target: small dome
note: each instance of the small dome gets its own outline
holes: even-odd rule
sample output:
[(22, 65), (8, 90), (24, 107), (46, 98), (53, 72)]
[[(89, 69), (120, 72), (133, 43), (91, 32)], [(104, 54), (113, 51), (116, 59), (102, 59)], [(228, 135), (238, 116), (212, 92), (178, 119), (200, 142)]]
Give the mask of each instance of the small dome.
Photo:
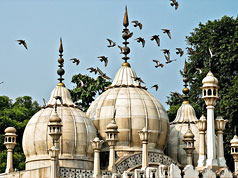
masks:
[(5, 133), (16, 133), (16, 129), (13, 127), (9, 127), (5, 129)]
[[(137, 78), (135, 71), (128, 65), (125, 65), (129, 63), (124, 63), (118, 71), (112, 83), (105, 92), (98, 96), (94, 102), (92, 103), (87, 112), (87, 116), (93, 120), (95, 125), (103, 139), (106, 140), (106, 134), (105, 134), (108, 124), (111, 122), (112, 118), (115, 118), (118, 128), (119, 133), (118, 136), (118, 141), (115, 147), (117, 153), (121, 152), (126, 153), (132, 152), (141, 151), (141, 143), (138, 132), (142, 130), (146, 125), (148, 130), (153, 130), (149, 139), (149, 150), (153, 150), (159, 152), (163, 152), (167, 139), (169, 132), (169, 125), (167, 113), (166, 111), (160, 102), (142, 86), (140, 84), (135, 78)], [(116, 109), (116, 115), (114, 115)]]
[[(89, 140), (93, 140), (96, 134), (96, 129), (92, 121), (86, 117), (85, 113), (78, 109), (76, 105), (72, 101), (69, 91), (62, 85), (57, 85), (55, 89), (52, 92), (49, 101), (46, 106), (35, 114), (29, 121), (24, 131), (23, 138), (23, 150), (26, 157), (26, 170), (33, 169), (50, 166), (50, 158), (48, 150), (52, 147), (53, 141), (49, 134), (49, 130), (48, 125), (50, 120), (54, 122), (57, 121), (61, 121), (62, 127), (62, 135), (59, 141), (60, 147), (59, 162), (60, 166), (75, 168), (88, 169), (93, 169), (93, 150)], [(63, 106), (60, 101), (55, 99), (56, 96), (61, 96), (63, 104)], [(57, 101), (57, 113), (56, 115), (54, 106)]]
[(210, 71), (209, 71), (205, 78), (203, 80), (202, 79), (203, 87), (208, 87), (217, 86), (218, 82), (217, 78), (215, 77), (214, 76), (212, 72)]
[(106, 130), (117, 130), (118, 128), (118, 127), (114, 119), (112, 119), (112, 121), (108, 124), (106, 128), (108, 129)]
[(56, 112), (55, 111), (51, 117), (50, 116), (49, 122), (55, 122), (60, 123), (61, 121), (61, 120)]
[(189, 127), (187, 131), (184, 135), (184, 139), (188, 138), (189, 140), (189, 138), (193, 139), (194, 138), (194, 134), (192, 132), (190, 128)]
[(199, 120), (204, 121), (206, 121), (206, 118), (203, 113)]
[[(183, 142), (184, 138), (184, 136), (188, 130), (188, 122), (190, 122), (190, 130), (194, 135), (195, 143), (194, 141), (195, 150), (193, 154), (194, 156), (194, 160), (193, 162), (196, 167), (197, 163), (199, 150), (199, 132), (198, 128), (196, 124), (198, 120), (194, 109), (188, 102), (183, 102), (183, 103), (178, 110), (177, 113), (176, 117), (174, 121), (170, 123), (170, 133), (168, 141), (167, 152), (168, 150), (168, 155), (173, 159), (184, 165), (188, 164), (187, 163), (187, 155), (184, 149), (183, 148), (185, 147), (185, 143)], [(190, 134), (186, 136), (190, 137)]]
[(232, 147), (233, 146), (238, 146), (238, 136), (236, 134), (230, 142)]
[(192, 123), (196, 123), (198, 120), (196, 116), (194, 108), (188, 103), (186, 103), (184, 102), (180, 107), (177, 112), (177, 114), (175, 120), (170, 124), (180, 123), (184, 123), (184, 122), (188, 123), (188, 122)]

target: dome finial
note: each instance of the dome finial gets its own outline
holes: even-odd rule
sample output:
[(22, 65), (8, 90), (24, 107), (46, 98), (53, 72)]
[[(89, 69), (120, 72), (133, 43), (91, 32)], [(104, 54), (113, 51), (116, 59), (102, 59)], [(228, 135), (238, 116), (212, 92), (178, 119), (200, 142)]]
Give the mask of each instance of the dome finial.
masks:
[(64, 60), (62, 57), (63, 56), (62, 52), (63, 54), (63, 49), (62, 38), (60, 38), (60, 42), (59, 51), (60, 55), (59, 53), (59, 57), (58, 61), (59, 65), (58, 64), (59, 69), (57, 71), (58, 76), (59, 74), (59, 79), (58, 77), (59, 83), (56, 85), (61, 86), (65, 86), (63, 82), (61, 82), (65, 79), (61, 76), (63, 76), (65, 72), (63, 68)]
[(124, 27), (127, 27), (129, 24), (128, 16), (127, 11), (127, 5), (125, 8), (124, 18), (123, 23)]
[(182, 91), (184, 94), (184, 103), (188, 103), (189, 101), (188, 102), (188, 97), (189, 89), (186, 87), (188, 86), (187, 82), (189, 81), (187, 73), (187, 69), (186, 65), (187, 65), (186, 59), (185, 58), (184, 69), (184, 77), (183, 75), (184, 87), (185, 87)]
[(131, 59), (130, 58), (126, 56), (130, 53), (130, 49), (127, 45), (130, 43), (126, 41), (133, 36), (133, 33), (128, 30), (130, 29), (127, 29), (127, 28), (129, 24), (127, 9), (127, 5), (125, 8), (125, 10), (123, 22), (123, 26), (125, 27), (122, 32), (122, 34), (123, 32), (122, 37), (125, 41), (123, 42), (124, 46), (125, 47), (118, 46), (121, 50), (121, 54), (124, 54), (125, 56), (121, 58), (125, 61), (122, 65), (122, 66), (126, 66), (130, 67), (130, 65), (131, 64), (127, 63), (127, 60)]

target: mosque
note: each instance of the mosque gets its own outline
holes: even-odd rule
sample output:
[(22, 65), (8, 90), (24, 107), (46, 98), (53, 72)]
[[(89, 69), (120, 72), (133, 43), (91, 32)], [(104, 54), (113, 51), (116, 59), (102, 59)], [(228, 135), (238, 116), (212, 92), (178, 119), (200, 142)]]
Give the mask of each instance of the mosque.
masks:
[(88, 109), (87, 113), (82, 112), (78, 106), (73, 103), (70, 93), (63, 82), (64, 69), (63, 49), (62, 41), (60, 41), (59, 54), (59, 68), (57, 72), (59, 76), (59, 82), (53, 90), (47, 104), (30, 119), (24, 131), (22, 147), (26, 158), (26, 166), (24, 171), (14, 171), (13, 164), (13, 151), (17, 141), (16, 136), (17, 130), (12, 127), (6, 128), (4, 141), (7, 151), (7, 163), (5, 173), (0, 173), (0, 178), (112, 178), (196, 178), (200, 177), (207, 178), (234, 178), (238, 172), (238, 136), (235, 135), (231, 142), (231, 153), (234, 159), (235, 169), (233, 174), (226, 165), (223, 144), (223, 134), (227, 121), (220, 117), (214, 118), (215, 103), (219, 96), (218, 88), (218, 81), (210, 70), (201, 83), (202, 98), (205, 102), (207, 111), (207, 118), (203, 115), (198, 119), (193, 108), (190, 104), (187, 96), (189, 92), (187, 85), (186, 64), (184, 68), (184, 100), (177, 112), (176, 118), (170, 123), (164, 106), (135, 79), (137, 75), (128, 62), (130, 50), (128, 40), (130, 36), (128, 15), (125, 9), (122, 36), (124, 40), (122, 50), (124, 61), (116, 74), (112, 83), (105, 92), (98, 96)]

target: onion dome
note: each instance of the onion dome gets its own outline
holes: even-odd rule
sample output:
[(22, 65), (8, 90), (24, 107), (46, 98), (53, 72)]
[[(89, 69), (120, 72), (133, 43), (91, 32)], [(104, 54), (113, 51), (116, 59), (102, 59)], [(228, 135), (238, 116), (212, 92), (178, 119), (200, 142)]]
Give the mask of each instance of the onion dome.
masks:
[(106, 129), (109, 130), (117, 130), (118, 128), (118, 127), (114, 119), (112, 119), (110, 123), (107, 125)]
[(107, 126), (111, 121), (114, 115), (116, 109), (115, 119), (118, 126), (118, 132), (119, 130), (117, 146), (114, 147), (116, 151), (128, 152), (141, 151), (141, 142), (138, 133), (143, 128), (147, 125), (147, 129), (152, 131), (149, 141), (149, 149), (155, 149), (155, 151), (161, 151), (164, 149), (169, 131), (169, 126), (167, 113), (162, 105), (152, 94), (147, 91), (136, 82), (133, 82), (132, 78), (137, 77), (135, 72), (130, 66), (126, 65), (122, 65), (117, 73), (115, 78), (111, 86), (94, 101), (89, 108), (87, 112), (87, 116), (92, 119), (101, 136), (105, 139), (106, 135), (105, 133)]
[(218, 81), (216, 77), (214, 77), (213, 73), (210, 71), (209, 71), (205, 78), (202, 80), (203, 86), (204, 87), (211, 87), (215, 86), (216, 87), (218, 83)]
[(197, 127), (196, 123), (198, 120), (194, 109), (190, 104), (188, 100), (188, 96), (189, 90), (187, 87), (188, 78), (187, 77), (186, 61), (185, 60), (184, 74), (183, 81), (186, 83), (184, 84), (185, 88), (182, 90), (184, 94), (184, 100), (182, 104), (179, 108), (177, 112), (176, 117), (170, 124), (170, 133), (168, 141), (167, 150), (169, 156), (173, 159), (184, 165), (188, 164), (187, 163), (187, 157), (186, 153), (184, 149), (185, 143), (183, 142), (184, 138), (184, 136), (186, 133), (188, 129), (188, 123), (190, 123), (190, 127), (191, 131), (194, 135), (195, 140), (196, 140), (194, 144), (195, 148), (194, 153), (194, 165), (196, 166), (197, 164), (199, 148), (199, 131)]
[(231, 145), (231, 146), (235, 146), (238, 147), (238, 136), (236, 135), (234, 135), (233, 139), (230, 141)]
[[(33, 169), (50, 166), (50, 158), (48, 150), (52, 147), (53, 141), (49, 134), (49, 130), (48, 126), (50, 119), (55, 121), (61, 119), (62, 129), (62, 136), (60, 137), (59, 144), (60, 151), (59, 156), (59, 162), (60, 166), (66, 167), (88, 169), (93, 169), (93, 150), (89, 140), (93, 140), (96, 134), (96, 129), (92, 121), (86, 117), (86, 114), (79, 109), (73, 102), (71, 98), (70, 94), (68, 90), (62, 82), (62, 73), (60, 73), (60, 81), (52, 92), (49, 100), (47, 104), (30, 119), (24, 131), (23, 138), (23, 150), (26, 157), (26, 170)], [(55, 107), (57, 107), (58, 118), (55, 114)], [(62, 63), (63, 59), (59, 59), (61, 67), (62, 69)], [(61, 96), (62, 100), (58, 100)], [(62, 57), (62, 51), (61, 54)]]
[(189, 127), (187, 131), (184, 135), (184, 140), (191, 140), (192, 139), (193, 141), (194, 135)]

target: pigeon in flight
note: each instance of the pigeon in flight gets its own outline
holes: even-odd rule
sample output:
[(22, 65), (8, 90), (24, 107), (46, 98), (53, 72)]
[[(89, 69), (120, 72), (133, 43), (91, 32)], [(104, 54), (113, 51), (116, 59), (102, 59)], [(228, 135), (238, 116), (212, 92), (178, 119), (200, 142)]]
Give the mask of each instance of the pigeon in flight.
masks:
[(26, 40), (15, 40), (19, 42), (18, 43), (19, 45), (23, 45), (28, 51), (27, 45), (25, 41)]
[(102, 56), (100, 56), (96, 58), (100, 58), (98, 59), (102, 62), (104, 62), (105, 68), (107, 66), (108, 62), (108, 57)]
[(111, 78), (109, 77), (104, 73), (97, 67), (97, 70), (101, 77), (105, 78), (106, 79), (111, 80)]
[(201, 69), (199, 68), (195, 68), (196, 72), (197, 70), (199, 74), (202, 74), (203, 73)]
[(76, 58), (71, 58), (73, 59), (69, 59), (73, 61), (73, 63), (76, 63), (74, 64), (79, 65), (80, 61), (80, 60)]
[(137, 27), (138, 26), (141, 31), (142, 29), (142, 24), (138, 21), (136, 20), (131, 22), (134, 23), (134, 27)]
[(95, 74), (96, 75), (98, 71), (96, 71), (98, 70), (92, 67), (86, 69), (89, 70), (90, 73), (94, 72)]
[(151, 41), (155, 40), (158, 46), (160, 46), (160, 40), (159, 35), (154, 35), (151, 37)]
[(162, 49), (161, 52), (162, 50), (164, 54), (168, 54), (167, 55), (170, 59), (170, 50), (168, 49)]
[(159, 87), (158, 84), (156, 84), (151, 87), (152, 89), (154, 87), (157, 92)]
[(117, 44), (111, 40), (107, 38), (107, 40), (109, 43), (110, 44), (106, 47), (110, 47), (108, 48), (113, 47)]
[(131, 77), (135, 80), (133, 81), (138, 81), (139, 83), (140, 86), (140, 83), (144, 83), (145, 84), (143, 80), (139, 77)]
[(168, 56), (164, 55), (166, 60), (166, 64), (168, 64), (174, 61), (176, 61), (176, 59), (172, 60), (171, 61), (170, 56)]
[(166, 33), (171, 40), (171, 34), (169, 29), (162, 29), (163, 33)]
[(177, 10), (179, 5), (177, 1), (175, 0), (170, 0), (173, 2), (169, 5), (173, 6), (171, 7), (175, 6), (175, 10)]
[(155, 59), (152, 61), (156, 63), (156, 67), (155, 65), (156, 68), (160, 67), (163, 68), (164, 66), (165, 65), (161, 63), (157, 60)]
[(141, 41), (142, 45), (143, 49), (145, 45), (145, 41), (144, 38), (140, 37), (139, 37), (135, 39), (139, 44)]
[(180, 54), (180, 57), (182, 57), (184, 53), (184, 51), (180, 48), (176, 48), (177, 52), (176, 50), (176, 54)]

